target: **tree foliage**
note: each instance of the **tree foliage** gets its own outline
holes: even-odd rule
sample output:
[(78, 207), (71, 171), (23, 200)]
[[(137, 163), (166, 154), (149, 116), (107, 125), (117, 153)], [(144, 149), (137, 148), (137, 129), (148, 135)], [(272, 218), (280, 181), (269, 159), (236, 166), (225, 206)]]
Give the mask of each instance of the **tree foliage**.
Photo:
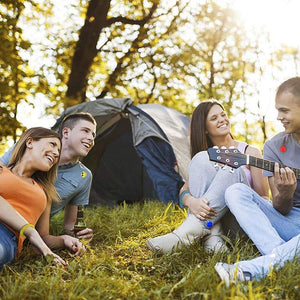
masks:
[[(109, 1), (97, 1), (98, 6), (105, 3), (105, 19), (103, 15), (103, 9), (97, 14), (94, 1), (90, 1), (84, 25), (81, 30), (72, 63), (72, 68), (68, 83), (67, 100), (66, 105), (70, 105), (70, 98), (76, 102), (85, 101), (86, 83), (92, 76), (101, 73), (103, 82), (98, 85), (100, 98), (108, 95), (116, 97), (129, 96), (140, 103), (159, 102), (176, 108), (183, 107), (188, 111), (186, 103), (192, 92), (201, 100), (211, 98), (226, 99), (225, 103), (230, 111), (234, 101), (239, 99), (241, 92), (238, 88), (247, 81), (245, 73), (253, 71), (251, 67), (251, 62), (245, 62), (245, 56), (252, 50), (251, 43), (240, 26), (234, 12), (225, 5), (221, 6), (212, 1), (203, 1), (196, 3), (192, 3), (181, 1), (155, 1), (151, 2), (141, 1), (117, 3)], [(86, 39), (93, 36), (93, 44), (87, 47), (82, 47), (86, 44)], [(89, 56), (89, 64), (83, 64), (80, 58), (87, 60)], [(93, 29), (98, 21), (98, 32)], [(97, 52), (96, 45), (96, 39), (100, 44)], [(81, 83), (75, 80), (74, 76), (81, 79)], [(87, 65), (91, 71), (88, 78)], [(84, 68), (86, 72), (79, 72), (80, 68)], [(94, 56), (94, 64), (92, 67), (91, 60)], [(126, 12), (123, 16), (120, 12)], [(148, 10), (144, 9), (147, 4)]]
[(279, 50), (270, 48), (271, 44), (264, 32), (249, 33), (230, 5), (230, 0), (201, 0), (197, 1), (177, 0), (79, 0), (60, 1), (21, 0), (17, 1), (1, 1), (0, 59), (1, 77), (1, 118), (3, 125), (0, 132), (2, 137), (12, 135), (15, 139), (17, 129), (22, 127), (17, 118), (19, 105), (24, 102), (31, 103), (32, 98), (45, 98), (50, 100), (47, 113), (58, 114), (64, 108), (97, 97), (131, 97), (136, 104), (155, 102), (176, 108), (190, 115), (197, 102), (210, 98), (219, 99), (224, 105), (235, 124), (235, 134), (242, 136), (247, 140), (257, 139), (257, 126), (252, 126), (252, 122), (258, 124), (261, 131), (261, 143), (265, 140), (271, 128), (265, 119), (264, 100), (259, 98), (261, 77), (278, 74), (286, 67), (285, 62), (293, 66), (291, 75), (298, 72), (299, 58), (299, 50), (285, 47)]
[(12, 136), (16, 140), (16, 133), (17, 129), (22, 127), (19, 121), (17, 120), (18, 106), (21, 101), (26, 99), (28, 92), (32, 87), (30, 80), (33, 74), (32, 70), (29, 68), (27, 60), (20, 56), (20, 51), (29, 51), (30, 43), (22, 38), (22, 29), (17, 25), (21, 14), (24, 9), (24, 5), (23, 1), (1, 1), (0, 6), (0, 81), (0, 120), (1, 124), (0, 135), (0, 141), (4, 143), (6, 136)]

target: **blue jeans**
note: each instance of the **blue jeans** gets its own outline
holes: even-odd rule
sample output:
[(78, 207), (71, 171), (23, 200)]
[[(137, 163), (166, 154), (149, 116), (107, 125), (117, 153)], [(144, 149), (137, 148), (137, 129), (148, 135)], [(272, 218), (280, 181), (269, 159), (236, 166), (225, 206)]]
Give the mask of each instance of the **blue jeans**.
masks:
[(224, 195), (227, 188), (231, 185), (238, 182), (244, 185), (249, 185), (248, 181), (242, 168), (232, 170), (229, 166), (220, 166), (210, 161), (206, 151), (203, 151), (196, 154), (191, 161), (189, 167), (189, 188), (191, 195), (197, 198), (204, 197), (209, 202), (209, 206), (215, 209), (217, 214), (215, 217), (210, 220), (214, 224), (218, 222), (228, 211)]
[(261, 197), (253, 190), (247, 186), (243, 184), (236, 183), (227, 189), (225, 195), (225, 200), (228, 207), (242, 228), (257, 247), (262, 255), (270, 254), (272, 250), (288, 241), (300, 233), (300, 208), (293, 207), (287, 215), (283, 215), (276, 210), (272, 205), (272, 202)]
[(241, 261), (235, 264), (239, 266), (244, 272), (250, 272), (253, 278), (260, 279), (266, 276), (271, 270), (274, 266), (277, 269), (282, 267), (286, 261), (292, 261), (295, 257), (300, 255), (300, 235), (298, 235), (293, 238), (287, 242), (273, 249), (270, 254), (258, 257), (251, 260)]
[(2, 271), (3, 265), (7, 265), (11, 263), (15, 258), (18, 244), (17, 238), (15, 234), (11, 231), (4, 225), (0, 222), (0, 271), (1, 269)]

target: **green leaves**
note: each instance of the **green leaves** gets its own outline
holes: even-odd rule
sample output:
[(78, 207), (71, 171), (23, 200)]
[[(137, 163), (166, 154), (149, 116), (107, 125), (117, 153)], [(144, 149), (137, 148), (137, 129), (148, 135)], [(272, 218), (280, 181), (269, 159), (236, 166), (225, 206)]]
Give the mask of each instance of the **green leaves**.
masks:
[[(263, 99), (259, 98), (260, 87), (258, 83), (264, 74), (277, 74), (289, 68), (298, 68), (299, 52), (297, 48), (283, 47), (276, 52), (265, 32), (249, 32), (244, 29), (243, 20), (239, 19), (228, 0), (221, 1), (211, 0), (196, 1), (140, 0), (118, 0), (106, 1), (102, 0), (36, 1), (17, 0), (19, 1), (0, 1), (0, 98), (3, 115), (2, 119), (8, 126), (0, 132), (0, 137), (4, 143), (7, 137), (17, 139), (17, 130), (22, 129), (22, 125), (17, 117), (21, 115), (18, 108), (22, 102), (35, 103), (32, 99), (37, 98), (42, 94), (50, 103), (46, 110), (47, 114), (59, 115), (62, 109), (96, 97), (131, 97), (136, 104), (156, 102), (176, 108), (189, 116), (198, 102), (210, 98), (219, 99), (225, 107), (229, 115), (234, 117), (241, 113), (243, 121), (250, 112), (259, 127), (253, 124), (243, 124), (236, 134), (261, 143), (272, 133), (272, 125), (264, 122)], [(255, 105), (249, 103), (250, 96)], [(236, 118), (233, 123), (241, 122)]]

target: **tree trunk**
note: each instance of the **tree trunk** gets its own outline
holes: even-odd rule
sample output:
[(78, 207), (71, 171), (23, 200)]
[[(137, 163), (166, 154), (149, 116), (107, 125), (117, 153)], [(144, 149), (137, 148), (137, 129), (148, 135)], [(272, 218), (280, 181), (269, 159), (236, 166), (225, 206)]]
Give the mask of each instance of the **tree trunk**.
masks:
[(68, 87), (64, 104), (64, 108), (86, 101), (86, 90), (87, 80), (90, 68), (97, 53), (97, 48), (96, 48), (102, 29), (107, 26), (107, 16), (110, 6), (110, 0), (90, 0), (88, 8), (85, 23), (81, 29), (78, 42), (77, 43), (72, 61), (71, 71), (67, 85)]

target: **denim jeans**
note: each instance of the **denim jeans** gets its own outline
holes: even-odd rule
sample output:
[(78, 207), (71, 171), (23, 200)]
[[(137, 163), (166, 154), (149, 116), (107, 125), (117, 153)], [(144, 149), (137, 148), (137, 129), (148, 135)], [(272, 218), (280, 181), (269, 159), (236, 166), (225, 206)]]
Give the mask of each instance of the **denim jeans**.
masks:
[(215, 209), (217, 214), (215, 217), (210, 220), (214, 224), (218, 222), (228, 211), (224, 196), (227, 188), (233, 184), (238, 182), (244, 185), (249, 185), (249, 183), (242, 168), (232, 170), (229, 166), (221, 166), (210, 161), (207, 152), (203, 151), (196, 154), (190, 163), (189, 168), (189, 188), (191, 195), (197, 198), (204, 197), (209, 202), (209, 206)]
[(286, 261), (292, 261), (295, 257), (300, 255), (300, 235), (298, 235), (293, 238), (287, 242), (273, 249), (270, 254), (261, 256), (250, 260), (245, 261), (241, 261), (235, 264), (239, 266), (244, 272), (250, 272), (250, 273), (254, 279), (260, 279), (266, 276), (270, 272), (272, 267), (278, 269), (282, 267)]
[(273, 208), (272, 202), (261, 197), (253, 190), (247, 186), (242, 184), (237, 183), (227, 188), (225, 195), (225, 200), (228, 207), (235, 217), (242, 228), (257, 247), (262, 255), (270, 254), (272, 250), (288, 241), (300, 233), (300, 208), (294, 207), (291, 210), (287, 215), (283, 215)]
[(16, 235), (11, 231), (4, 225), (0, 222), (0, 270), (2, 270), (3, 266), (3, 265), (7, 265), (9, 264), (15, 259), (17, 248), (18, 243)]

